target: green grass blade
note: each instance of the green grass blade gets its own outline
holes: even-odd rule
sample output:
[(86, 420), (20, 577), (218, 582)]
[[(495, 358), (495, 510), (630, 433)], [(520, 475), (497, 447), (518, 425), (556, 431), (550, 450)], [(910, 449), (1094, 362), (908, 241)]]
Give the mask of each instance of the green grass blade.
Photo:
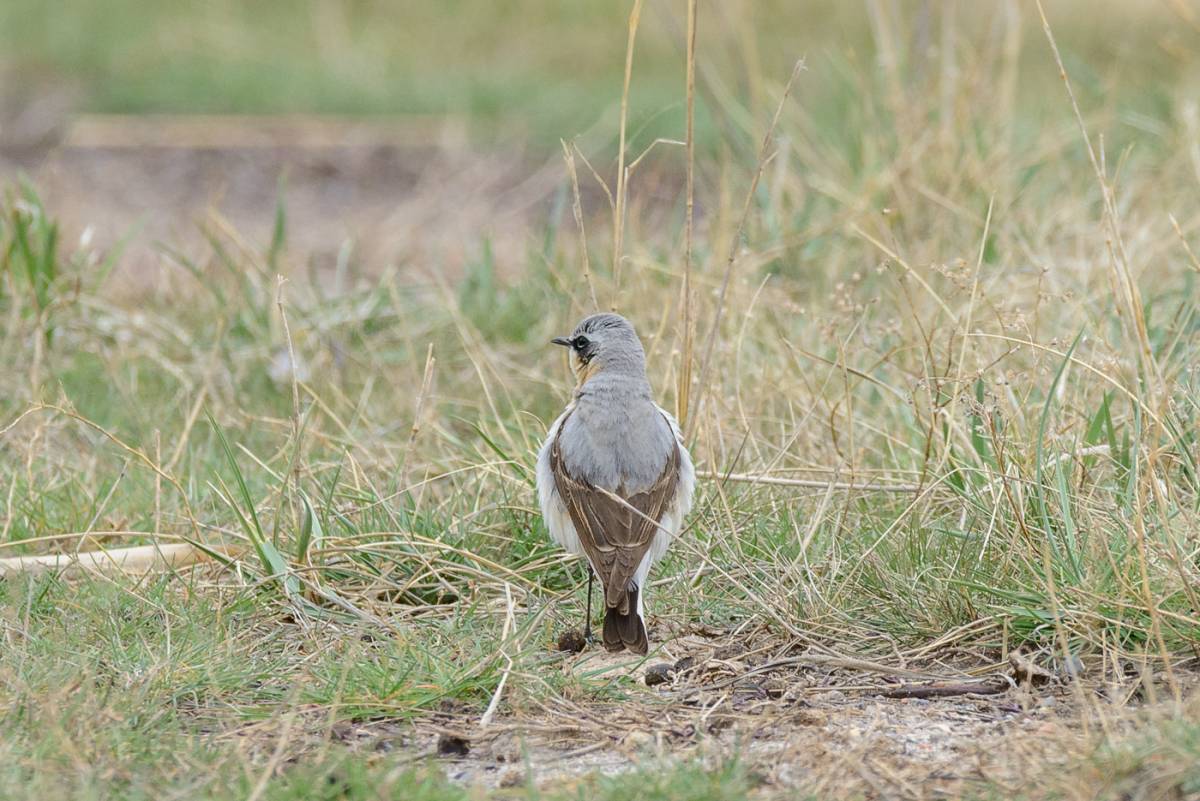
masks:
[(296, 555), (297, 561), (304, 563), (307, 559), (310, 548), (321, 549), (324, 538), (324, 532), (320, 521), (307, 494), (301, 491), (300, 495), (304, 511), (302, 526), (296, 549)]
[[(1084, 333), (1082, 328), (1077, 334), (1061, 362), (1047, 392), (1046, 400), (1043, 406), (1039, 422), (1035, 459), (1036, 470), (1035, 497), (1044, 532), (1053, 550), (1057, 551), (1054, 534), (1055, 528), (1052, 524), (1045, 492), (1044, 474), (1045, 458), (1045, 438), (1058, 386)], [(1072, 559), (1072, 566), (1077, 580), (1080, 576), (1077, 564)], [(1068, 512), (1064, 510), (1064, 518)]]

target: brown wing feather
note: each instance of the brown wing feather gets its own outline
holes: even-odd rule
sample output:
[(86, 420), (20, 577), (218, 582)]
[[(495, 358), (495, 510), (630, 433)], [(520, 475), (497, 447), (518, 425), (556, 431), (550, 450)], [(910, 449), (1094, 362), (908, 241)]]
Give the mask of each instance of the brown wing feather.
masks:
[(661, 520), (675, 494), (679, 477), (680, 455), (676, 444), (662, 474), (648, 490), (628, 495), (619, 487), (616, 493), (608, 494), (585, 481), (569, 475), (561, 456), (559, 438), (565, 425), (565, 419), (551, 447), (550, 460), (556, 487), (565, 504), (584, 550), (605, 588), (606, 606), (617, 609), (623, 616), (630, 613), (628, 587), (658, 530), (657, 522)]

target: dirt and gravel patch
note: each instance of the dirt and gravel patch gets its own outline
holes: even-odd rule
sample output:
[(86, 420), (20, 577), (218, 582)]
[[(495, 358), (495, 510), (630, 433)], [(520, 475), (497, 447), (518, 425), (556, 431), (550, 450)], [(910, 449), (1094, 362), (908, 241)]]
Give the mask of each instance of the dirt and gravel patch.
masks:
[[(562, 787), (594, 774), (615, 775), (636, 769), (692, 761), (713, 767), (736, 757), (765, 796), (798, 792), (820, 797), (933, 799), (989, 792), (1018, 792), (1049, 772), (1081, 761), (1094, 746), (1097, 731), (1136, 727), (1138, 682), (1132, 675), (1122, 690), (1050, 669), (1051, 662), (1038, 654), (990, 665), (968, 665), (964, 660), (912, 662), (899, 667), (763, 638), (749, 648), (742, 637), (691, 634), (674, 638), (649, 659), (607, 654), (593, 646), (582, 653), (548, 656), (544, 671), (557, 671), (593, 682), (613, 681), (626, 689), (620, 702), (567, 694), (542, 702), (522, 697), (519, 712), (498, 716), (486, 726), (453, 705), (411, 727), (381, 720), (341, 724), (333, 736), (348, 747), (398, 755), (404, 761), (430, 760), (454, 782), (490, 788), (517, 786)], [(935, 697), (887, 698), (899, 689)], [(954, 687), (956, 695), (938, 697), (934, 689)]]

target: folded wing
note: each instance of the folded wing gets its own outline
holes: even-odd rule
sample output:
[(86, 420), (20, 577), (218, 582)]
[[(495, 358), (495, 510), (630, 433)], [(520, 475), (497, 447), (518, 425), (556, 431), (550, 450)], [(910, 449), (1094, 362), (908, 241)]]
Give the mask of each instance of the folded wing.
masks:
[(551, 446), (550, 461), (555, 484), (577, 532), (581, 546), (604, 585), (606, 606), (615, 609), (622, 615), (629, 615), (631, 599), (636, 604), (636, 594), (630, 594), (632, 579), (653, 541), (665, 513), (675, 497), (680, 477), (680, 454), (678, 444), (674, 445), (662, 474), (650, 488), (629, 495), (620, 488), (611, 492), (571, 476), (565, 467), (558, 441), (564, 426), (560, 426)]

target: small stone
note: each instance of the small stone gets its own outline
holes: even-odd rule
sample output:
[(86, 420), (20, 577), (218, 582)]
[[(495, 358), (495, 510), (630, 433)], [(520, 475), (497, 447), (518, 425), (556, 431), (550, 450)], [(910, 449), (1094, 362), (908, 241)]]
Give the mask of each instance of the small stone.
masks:
[(490, 745), (490, 755), (498, 764), (515, 764), (523, 761), (523, 750), (517, 738), (508, 733), (497, 736)]
[(1071, 654), (1060, 661), (1058, 674), (1063, 677), (1073, 679), (1081, 678), (1085, 671), (1085, 667), (1081, 658), (1074, 654)]
[(639, 730), (635, 730), (628, 733), (624, 738), (622, 742), (625, 747), (631, 749), (639, 749), (646, 746), (652, 742), (653, 738), (649, 733)]
[(1057, 680), (1056, 675), (1037, 665), (1029, 658), (1015, 651), (1009, 654), (1009, 662), (1012, 669), (1012, 677), (1020, 684), (1034, 687), (1038, 687)]
[(443, 734), (438, 737), (437, 746), (437, 751), (439, 755), (446, 756), (467, 756), (470, 750), (470, 745), (467, 739), (456, 735)]
[(645, 674), (645, 682), (647, 686), (653, 686), (668, 683), (674, 675), (675, 669), (670, 663), (660, 663), (647, 667)]
[(504, 769), (500, 774), (497, 781), (498, 788), (512, 788), (522, 786), (525, 782), (524, 770), (511, 766)]
[(560, 652), (579, 653), (583, 651), (586, 645), (586, 641), (582, 633), (575, 629), (569, 629), (560, 636), (557, 647)]
[(326, 776), (326, 784), (330, 791), (336, 795), (344, 797), (351, 789), (349, 782), (342, 776), (339, 773), (335, 772)]

